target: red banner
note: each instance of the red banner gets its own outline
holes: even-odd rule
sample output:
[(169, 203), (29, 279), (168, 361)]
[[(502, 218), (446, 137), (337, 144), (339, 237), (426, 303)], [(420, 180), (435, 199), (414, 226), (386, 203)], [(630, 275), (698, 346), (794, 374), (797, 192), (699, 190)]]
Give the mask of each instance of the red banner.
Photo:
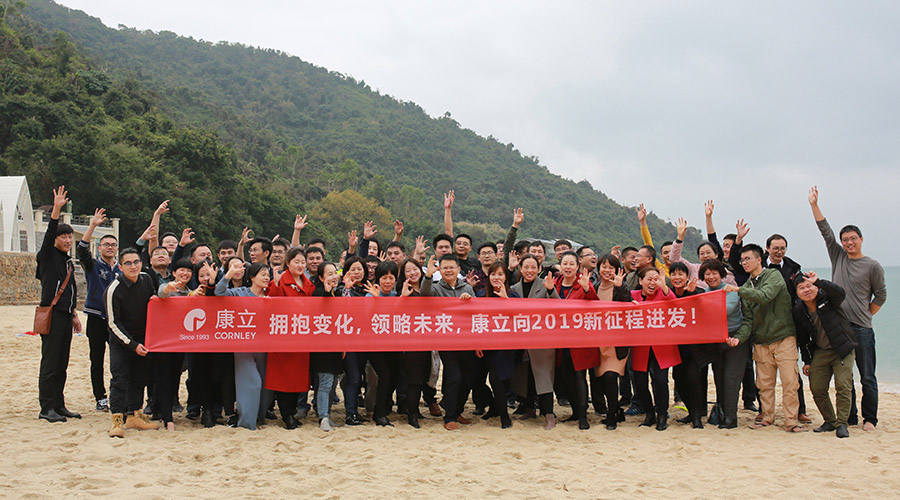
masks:
[(150, 351), (171, 352), (338, 352), (503, 349), (654, 345), (724, 342), (727, 337), (725, 292), (717, 291), (670, 301), (635, 304), (581, 300), (476, 298), (467, 301), (451, 298), (427, 297), (405, 298), (233, 297), (178, 297), (150, 300), (145, 344)]

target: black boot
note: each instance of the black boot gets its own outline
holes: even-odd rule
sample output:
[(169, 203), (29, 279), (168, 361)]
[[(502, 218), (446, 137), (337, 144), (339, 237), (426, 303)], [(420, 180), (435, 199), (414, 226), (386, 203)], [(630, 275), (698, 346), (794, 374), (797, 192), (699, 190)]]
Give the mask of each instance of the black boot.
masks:
[(644, 421), (638, 426), (642, 426), (651, 427), (657, 423), (656, 415), (651, 412), (647, 412)]
[(285, 428), (289, 430), (297, 429), (302, 423), (297, 420), (294, 415), (287, 415), (282, 418), (285, 424)]
[(414, 428), (418, 429), (420, 428), (420, 424), (418, 422), (418, 417), (417, 412), (412, 412), (408, 414), (408, 424)]
[(667, 425), (668, 413), (664, 412), (657, 415), (656, 430), (661, 431), (666, 430), (668, 426)]
[(216, 421), (212, 413), (208, 411), (203, 411), (201, 418), (202, 425), (206, 428), (211, 428), (216, 425)]
[(501, 426), (502, 429), (507, 429), (512, 427), (512, 422), (508, 412), (504, 412), (500, 414)]
[(694, 415), (692, 418), (692, 428), (697, 429), (703, 429), (704, 427), (702, 421), (702, 417), (698, 415)]

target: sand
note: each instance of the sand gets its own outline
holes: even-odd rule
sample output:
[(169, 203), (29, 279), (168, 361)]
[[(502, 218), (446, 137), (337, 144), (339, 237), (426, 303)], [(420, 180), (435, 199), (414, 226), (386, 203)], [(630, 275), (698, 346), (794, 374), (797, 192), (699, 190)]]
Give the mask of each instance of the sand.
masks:
[[(482, 498), (642, 498), (740, 498), (782, 495), (786, 498), (810, 498), (839, 495), (849, 498), (897, 498), (900, 487), (900, 436), (896, 431), (900, 394), (881, 394), (880, 425), (874, 432), (863, 432), (859, 426), (851, 427), (849, 440), (809, 432), (790, 436), (779, 427), (749, 430), (753, 413), (741, 410), (739, 429), (723, 430), (710, 426), (698, 431), (674, 422), (665, 433), (638, 427), (640, 417), (631, 417), (615, 431), (606, 431), (595, 414), (590, 417), (592, 429), (580, 432), (572, 422), (545, 432), (538, 420), (516, 421), (512, 430), (500, 430), (498, 419), (466, 426), (459, 432), (444, 431), (439, 418), (426, 418), (420, 431), (407, 426), (404, 417), (392, 416), (396, 427), (343, 427), (326, 434), (317, 428), (311, 415), (300, 429), (288, 431), (275, 421), (255, 432), (218, 426), (209, 430), (176, 414), (177, 432), (128, 430), (125, 439), (108, 438), (109, 414), (95, 412), (90, 383), (87, 337), (74, 337), (66, 391), (68, 409), (83, 413), (84, 419), (52, 424), (38, 420), (37, 384), (41, 339), (20, 333), (30, 329), (33, 307), (0, 307), (0, 343), (2, 379), (6, 381), (0, 402), (0, 496), (17, 498), (100, 497), (171, 498), (183, 497), (218, 498)], [(822, 422), (808, 396), (815, 425)], [(335, 418), (343, 418), (343, 405), (336, 405)], [(557, 408), (561, 418), (569, 416), (569, 408)], [(673, 418), (685, 415), (682, 410), (672, 410)]]

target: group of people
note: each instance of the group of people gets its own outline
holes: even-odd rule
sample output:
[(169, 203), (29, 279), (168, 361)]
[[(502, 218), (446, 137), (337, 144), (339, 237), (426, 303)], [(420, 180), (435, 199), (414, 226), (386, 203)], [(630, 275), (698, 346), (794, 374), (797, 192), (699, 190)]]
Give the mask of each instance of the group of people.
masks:
[[(511, 428), (512, 414), (525, 421), (539, 416), (547, 431), (557, 426), (556, 404), (572, 408), (569, 420), (588, 430), (591, 407), (610, 431), (630, 415), (644, 415), (640, 425), (663, 431), (668, 427), (670, 406), (669, 367), (674, 380), (675, 402), (683, 402), (688, 414), (677, 421), (702, 429), (705, 422), (726, 429), (738, 426), (738, 403), (756, 413), (752, 429), (774, 425), (776, 374), (781, 380), (784, 429), (801, 433), (808, 422), (798, 359), (823, 422), (813, 430), (849, 437), (848, 426), (859, 424), (852, 366), (857, 365), (862, 385), (861, 411), (864, 431), (877, 426), (878, 395), (872, 317), (887, 299), (884, 272), (877, 261), (862, 254), (863, 233), (854, 225), (844, 226), (836, 236), (818, 206), (818, 190), (813, 187), (808, 199), (832, 264), (832, 282), (817, 276), (786, 256), (787, 238), (775, 233), (761, 246), (745, 241), (750, 227), (742, 220), (719, 242), (712, 220), (714, 203), (705, 203), (707, 239), (697, 249), (698, 264), (683, 258), (687, 221), (678, 219), (676, 239), (654, 247), (643, 205), (636, 209), (644, 245), (603, 252), (560, 239), (552, 245), (556, 261), (551, 264), (544, 241), (517, 239), (525, 210), (516, 208), (506, 240), (475, 245), (471, 236), (453, 232), (454, 191), (444, 194), (444, 233), (431, 239), (432, 253), (421, 235), (410, 252), (403, 243), (403, 222), (394, 221), (394, 238), (385, 244), (377, 238), (378, 228), (370, 221), (364, 223), (362, 235), (351, 229), (344, 252), (334, 262), (326, 258), (325, 241), (314, 238), (301, 245), (306, 216), (294, 218), (292, 239), (255, 237), (245, 227), (239, 241), (223, 240), (214, 246), (194, 241), (192, 229), (158, 235), (169, 201), (161, 203), (135, 245), (120, 250), (116, 236), (106, 235), (99, 240), (97, 256), (90, 253), (94, 229), (106, 220), (105, 209), (97, 209), (75, 250), (88, 284), (84, 307), (96, 410), (113, 414), (109, 436), (123, 437), (126, 429), (175, 429), (173, 412), (183, 411), (178, 396), (183, 372), (187, 371), (187, 418), (210, 428), (220, 423), (250, 429), (276, 418), (276, 404), (286, 429), (297, 429), (314, 410), (321, 431), (371, 422), (389, 427), (394, 409), (418, 429), (424, 408), (450, 431), (472, 422), (463, 412), (471, 397), (475, 415)], [(148, 302), (153, 295), (173, 301), (182, 296), (293, 297), (450, 297), (465, 301), (482, 297), (612, 301), (634, 303), (671, 300), (718, 289), (726, 293), (727, 342), (704, 344), (472, 351), (225, 353), (150, 353), (144, 345)], [(76, 309), (72, 228), (58, 220), (68, 200), (64, 185), (55, 190), (53, 207), (43, 244), (37, 256), (42, 306), (54, 305), (50, 333), (43, 336), (39, 388), (42, 419), (57, 423), (81, 416), (66, 407), (63, 395), (72, 334), (83, 330)], [(332, 419), (332, 405), (340, 401), (337, 390), (341, 388), (345, 412), (343, 423)], [(104, 382), (104, 357), (108, 344), (111, 376), (108, 398)], [(708, 401), (708, 373), (712, 366), (716, 397)], [(832, 378), (836, 389), (836, 405), (828, 394)]]

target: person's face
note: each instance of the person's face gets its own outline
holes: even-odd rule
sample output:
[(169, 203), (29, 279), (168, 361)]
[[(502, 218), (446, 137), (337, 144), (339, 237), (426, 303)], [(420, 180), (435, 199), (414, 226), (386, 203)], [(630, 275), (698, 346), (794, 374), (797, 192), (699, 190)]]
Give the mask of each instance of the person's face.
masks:
[(171, 257), (178, 245), (178, 240), (175, 236), (171, 235), (167, 235), (162, 239), (161, 246), (167, 249)]
[(643, 292), (647, 296), (652, 295), (656, 291), (658, 287), (659, 273), (655, 270), (646, 273), (644, 278), (641, 279), (640, 282)]
[(472, 246), (471, 241), (467, 238), (461, 237), (456, 239), (455, 244), (455, 250), (457, 255), (462, 258), (467, 258)]
[(191, 259), (192, 264), (196, 264), (204, 261), (211, 258), (212, 254), (208, 246), (202, 245), (194, 250), (192, 254)]
[(630, 251), (623, 254), (622, 263), (624, 267), (626, 272), (630, 272), (636, 269), (638, 255), (636, 251)]
[(218, 251), (217, 256), (218, 260), (222, 265), (228, 259), (236, 255), (235, 249), (229, 248), (223, 248)]
[(580, 260), (580, 266), (588, 272), (592, 272), (597, 266), (597, 257), (593, 250), (589, 249), (585, 249), (582, 253)]
[(387, 273), (379, 278), (378, 283), (381, 293), (386, 295), (390, 293), (394, 288), (396, 284), (396, 277), (391, 273)]
[(661, 248), (661, 255), (662, 257), (664, 262), (667, 266), (671, 264), (669, 257), (671, 250), (671, 245), (667, 245)]
[(333, 289), (333, 287), (337, 286), (339, 280), (339, 276), (336, 268), (332, 265), (327, 265), (323, 272), (322, 279), (323, 282)]
[(528, 258), (522, 263), (520, 267), (520, 271), (525, 282), (531, 282), (535, 280), (539, 273), (539, 267), (537, 262), (533, 259)]
[(501, 267), (493, 271), (489, 276), (489, 281), (491, 285), (494, 290), (499, 290), (505, 286), (506, 282), (506, 275)]
[(292, 260), (287, 263), (288, 271), (294, 276), (300, 276), (305, 272), (306, 268), (306, 259), (303, 255), (298, 253)]
[(847, 231), (840, 237), (842, 246), (848, 254), (856, 254), (860, 252), (863, 239), (856, 231)]
[(642, 247), (637, 253), (637, 269), (642, 269), (653, 265), (653, 258), (650, 253), (648, 249)]
[(499, 243), (495, 246), (497, 246), (497, 254), (502, 254), (504, 251), (504, 243)]
[(543, 263), (545, 256), (544, 248), (539, 245), (529, 247), (528, 252), (537, 257), (540, 263)]
[(367, 278), (371, 279), (374, 275), (375, 270), (378, 266), (378, 262), (366, 262), (367, 270)]
[(479, 251), (478, 258), (480, 263), (486, 268), (491, 266), (496, 260), (496, 253), (492, 248), (488, 247), (484, 247)]
[(182, 267), (176, 270), (173, 274), (176, 281), (185, 282), (189, 282), (193, 275), (192, 269)]
[(616, 268), (608, 262), (604, 262), (599, 265), (599, 274), (602, 280), (608, 282), (614, 281), (616, 273)]
[(354, 262), (350, 267), (346, 273), (352, 280), (353, 284), (357, 284), (361, 282), (365, 276), (365, 269), (361, 262)]
[(440, 240), (435, 247), (435, 253), (436, 257), (438, 257), (451, 253), (452, 247), (449, 241), (445, 240)]
[(285, 247), (278, 245), (274, 245), (270, 257), (270, 264), (274, 266), (279, 266), (284, 264), (284, 260), (286, 252)]
[[(339, 261), (341, 269), (342, 268), (347, 256), (347, 252), (346, 250), (342, 251)], [(310, 257), (312, 257), (312, 254), (310, 254)]]
[(441, 276), (444, 281), (448, 283), (454, 283), (458, 275), (459, 271), (459, 265), (455, 262), (451, 260), (446, 260), (441, 262), (439, 267)]
[(390, 247), (386, 253), (387, 259), (399, 265), (404, 261), (405, 256), (402, 250), (398, 247)]
[(375, 256), (377, 257), (379, 253), (379, 249), (378, 244), (373, 241), (369, 243), (368, 250), (368, 256)]
[(724, 256), (726, 260), (729, 258), (731, 249), (734, 243), (734, 240), (729, 239), (725, 239), (722, 244), (722, 248)]
[(806, 279), (796, 287), (796, 292), (798, 297), (805, 302), (809, 302), (815, 300), (818, 293), (818, 287), (811, 283)]
[(575, 277), (578, 269), (578, 265), (577, 261), (575, 257), (571, 255), (563, 256), (563, 258), (560, 262), (560, 270), (565, 278), (571, 278)]
[(318, 252), (310, 252), (306, 257), (306, 265), (311, 273), (315, 273), (318, 271), (318, 267), (324, 262), (324, 258), (322, 254)]
[(717, 257), (716, 253), (713, 249), (712, 246), (708, 244), (704, 244), (698, 251), (698, 257), (701, 263), (718, 258)]
[[(246, 271), (246, 267), (242, 264), (240, 266), (236, 266), (236, 269), (231, 280), (239, 282), (243, 280)], [(235, 266), (234, 262), (237, 261), (232, 261), (229, 265)]]
[(787, 245), (786, 241), (782, 239), (773, 239), (766, 248), (769, 254), (769, 260), (773, 263), (780, 264), (784, 257), (786, 253)]
[(420, 268), (415, 264), (411, 262), (405, 263), (405, 276), (407, 281), (411, 283), (418, 283), (421, 278), (422, 273)]
[(249, 253), (250, 261), (252, 263), (267, 263), (268, 256), (267, 252), (264, 252), (262, 248), (262, 243), (257, 242), (251, 245)]
[(554, 250), (557, 261), (559, 261), (560, 256), (565, 252), (571, 250), (571, 246), (563, 244), (557, 246)]
[(141, 261), (140, 256), (136, 253), (127, 253), (122, 256), (119, 265), (124, 276), (131, 282), (136, 282), (141, 272)]
[(267, 268), (262, 268), (259, 273), (251, 279), (251, 284), (260, 288), (264, 288), (268, 287), (270, 280), (269, 272)]
[[(721, 285), (722, 281), (722, 277), (719, 272), (712, 270), (707, 270), (704, 274), (704, 282), (711, 288), (717, 288)], [(673, 282), (674, 285), (674, 279)]]
[(71, 249), (74, 240), (72, 232), (67, 234), (63, 234), (55, 236), (54, 246), (61, 251), (68, 253)]
[(208, 268), (203, 267), (198, 270), (198, 281), (202, 284), (208, 283), (210, 279), (215, 278), (211, 274)]
[(761, 266), (761, 258), (756, 256), (755, 252), (742, 252), (740, 262), (746, 273), (751, 273), (751, 274), (758, 270)]
[(105, 259), (110, 259), (114, 258), (118, 250), (118, 241), (114, 238), (105, 238), (101, 240), (99, 245), (100, 255)]
[(685, 272), (681, 270), (677, 270), (674, 272), (670, 272), (669, 276), (673, 287), (680, 289), (685, 287), (687, 285), (689, 278)]
[(151, 266), (155, 268), (167, 267), (171, 261), (171, 258), (168, 252), (164, 247), (160, 247), (162, 250), (154, 250), (152, 255), (150, 261)]

